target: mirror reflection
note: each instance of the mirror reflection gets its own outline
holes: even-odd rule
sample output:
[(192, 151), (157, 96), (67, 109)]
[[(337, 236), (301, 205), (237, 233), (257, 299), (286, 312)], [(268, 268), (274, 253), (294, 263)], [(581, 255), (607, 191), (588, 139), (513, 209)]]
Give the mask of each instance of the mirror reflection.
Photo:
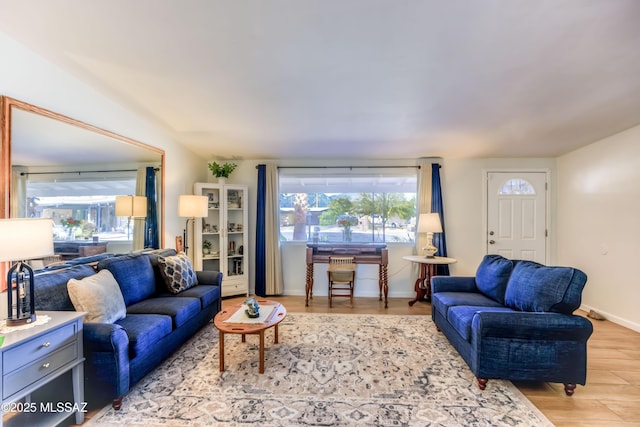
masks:
[[(58, 114), (15, 100), (4, 98), (9, 104), (10, 176), (2, 176), (10, 181), (8, 192), (10, 196), (9, 213), (11, 217), (45, 217), (53, 219), (55, 256), (52, 261), (99, 254), (104, 252), (121, 253), (140, 249), (161, 247), (162, 225), (162, 174), (164, 158), (163, 151)], [(135, 197), (126, 198), (121, 196), (136, 196), (136, 210), (127, 210), (123, 203)], [(140, 200), (144, 200), (144, 206), (140, 207)]]

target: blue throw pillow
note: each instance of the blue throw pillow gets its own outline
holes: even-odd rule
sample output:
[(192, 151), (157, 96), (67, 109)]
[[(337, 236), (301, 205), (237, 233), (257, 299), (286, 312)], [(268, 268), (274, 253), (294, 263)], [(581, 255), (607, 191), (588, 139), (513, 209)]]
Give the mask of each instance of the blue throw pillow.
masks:
[(477, 288), (484, 294), (494, 300), (502, 304), (505, 302), (505, 293), (509, 279), (514, 267), (514, 262), (499, 255), (486, 255), (478, 268), (475, 279)]
[(586, 275), (578, 269), (567, 267), (549, 267), (530, 261), (519, 261), (515, 267), (508, 284), (505, 297), (505, 304), (513, 309), (531, 312), (553, 312), (571, 314), (580, 304), (582, 290), (586, 282)]
[(126, 305), (129, 306), (140, 301), (148, 298), (155, 294), (156, 290), (154, 272), (148, 256), (143, 254), (137, 255), (125, 255), (108, 258), (99, 262), (98, 266), (98, 270), (107, 269), (111, 272), (121, 289)]
[(174, 294), (177, 294), (198, 284), (196, 273), (194, 271), (189, 258), (182, 252), (174, 256), (166, 256), (168, 257), (159, 256), (157, 260), (158, 267), (166, 283), (168, 291)]

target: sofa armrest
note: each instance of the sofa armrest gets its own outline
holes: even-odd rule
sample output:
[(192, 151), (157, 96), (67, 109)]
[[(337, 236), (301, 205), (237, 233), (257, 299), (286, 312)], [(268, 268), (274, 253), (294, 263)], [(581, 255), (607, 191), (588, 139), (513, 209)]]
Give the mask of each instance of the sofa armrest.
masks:
[(222, 286), (222, 273), (218, 271), (196, 271), (196, 276), (198, 279), (198, 285), (211, 285)]
[(475, 277), (449, 276), (435, 276), (431, 279), (432, 293), (443, 292), (478, 292), (475, 281)]
[(593, 331), (593, 326), (589, 320), (580, 316), (546, 312), (542, 313), (524, 312), (502, 312), (480, 311), (474, 315), (472, 322), (472, 330), (478, 330), (481, 337), (506, 338), (532, 340), (550, 340), (585, 341), (590, 337)]
[(85, 323), (83, 326), (84, 333), (83, 337), (85, 346), (89, 347), (93, 351), (106, 351), (119, 352), (123, 350), (128, 353), (128, 347), (129, 341), (125, 331), (120, 325), (105, 323)]
[(103, 391), (109, 393), (112, 399), (120, 397), (129, 391), (130, 370), (129, 361), (129, 340), (125, 331), (120, 325), (104, 323), (84, 323), (83, 328), (83, 340), (84, 354), (87, 360), (85, 364), (87, 371), (102, 383)]

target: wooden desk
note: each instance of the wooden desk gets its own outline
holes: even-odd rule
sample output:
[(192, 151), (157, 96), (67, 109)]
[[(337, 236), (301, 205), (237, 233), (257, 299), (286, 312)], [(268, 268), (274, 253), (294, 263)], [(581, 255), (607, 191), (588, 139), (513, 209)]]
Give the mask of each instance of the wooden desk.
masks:
[(385, 309), (388, 307), (388, 250), (385, 244), (308, 244), (306, 251), (306, 295), (305, 306), (309, 305), (309, 299), (312, 299), (314, 281), (313, 276), (315, 263), (329, 263), (329, 256), (353, 256), (355, 264), (375, 264), (379, 265), (379, 300), (382, 301), (383, 292), (384, 294)]
[(435, 265), (451, 264), (457, 262), (457, 260), (453, 258), (443, 257), (433, 257), (429, 258), (424, 256), (404, 256), (403, 259), (420, 264), (420, 271), (419, 276), (414, 285), (414, 288), (416, 292), (416, 298), (409, 302), (409, 306), (413, 306), (416, 302), (425, 298), (429, 302), (431, 298), (431, 277), (433, 276)]

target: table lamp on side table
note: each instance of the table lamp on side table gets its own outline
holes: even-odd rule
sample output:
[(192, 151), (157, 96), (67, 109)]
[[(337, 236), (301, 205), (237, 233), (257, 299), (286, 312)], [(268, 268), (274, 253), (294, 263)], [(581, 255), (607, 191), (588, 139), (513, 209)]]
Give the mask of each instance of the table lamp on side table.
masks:
[(34, 278), (32, 269), (25, 261), (53, 255), (53, 221), (49, 218), (15, 219), (0, 219), (0, 237), (3, 243), (0, 247), (0, 261), (16, 262), (9, 270), (7, 276), (7, 288), (8, 316), (6, 322), (8, 326), (15, 326), (30, 323), (36, 320), (35, 307)]
[(442, 228), (439, 213), (424, 213), (419, 215), (418, 229), (418, 233), (427, 233), (427, 243), (425, 247), (423, 247), (423, 251), (428, 258), (433, 258), (438, 249), (433, 244), (433, 233), (438, 233), (442, 232)]

